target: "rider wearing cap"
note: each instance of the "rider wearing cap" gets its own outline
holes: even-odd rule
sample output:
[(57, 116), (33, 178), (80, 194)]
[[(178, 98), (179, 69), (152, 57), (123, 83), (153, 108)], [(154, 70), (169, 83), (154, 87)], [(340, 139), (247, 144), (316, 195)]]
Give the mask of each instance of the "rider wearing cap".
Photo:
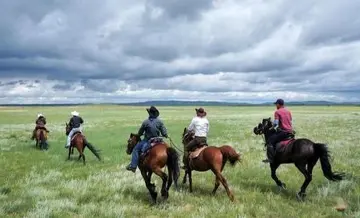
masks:
[(148, 119), (144, 120), (138, 132), (139, 137), (140, 136), (144, 134), (144, 139), (141, 141), (137, 143), (132, 152), (132, 156), (131, 163), (125, 168), (130, 171), (135, 172), (139, 162), (139, 154), (140, 152), (144, 152), (148, 149), (150, 145), (149, 140), (160, 136), (160, 134), (164, 137), (168, 138), (167, 130), (165, 126), (161, 120), (158, 117), (160, 114), (158, 110), (154, 106), (150, 106), (152, 107), (146, 109), (149, 115)]
[(290, 134), (294, 133), (293, 132), (292, 123), (292, 116), (290, 111), (284, 106), (285, 104), (283, 99), (277, 99), (277, 101), (273, 104), (275, 104), (277, 109), (274, 114), (274, 119), (273, 123), (274, 129), (276, 129), (277, 130), (275, 134), (270, 137), (267, 142), (267, 152), (268, 160), (271, 164), (272, 163), (275, 155), (275, 147), (277, 143), (282, 141), (288, 138)]
[(33, 134), (31, 139), (33, 140), (35, 139), (36, 131), (39, 129), (43, 129), (47, 131), (48, 132), (50, 132), (46, 129), (45, 124), (46, 126), (46, 119), (44, 115), (40, 113), (37, 116), (37, 118), (35, 122), (36, 126), (34, 130), (33, 129)]
[(188, 128), (188, 131), (194, 131), (194, 138), (186, 145), (184, 153), (183, 162), (185, 166), (185, 168), (188, 164), (188, 156), (189, 152), (194, 150), (196, 148), (203, 145), (207, 145), (207, 135), (209, 131), (209, 122), (207, 118), (206, 117), (207, 113), (206, 112), (203, 108), (198, 108), (200, 109), (195, 109), (196, 113), (196, 115), (192, 120)]
[(75, 111), (71, 112), (71, 114), (72, 116), (69, 122), (70, 128), (71, 131), (69, 133), (67, 139), (67, 145), (66, 143), (65, 148), (69, 148), (71, 143), (71, 139), (74, 133), (78, 132), (82, 132), (81, 124), (85, 123), (84, 122), (82, 118), (80, 117), (78, 112), (76, 111)]

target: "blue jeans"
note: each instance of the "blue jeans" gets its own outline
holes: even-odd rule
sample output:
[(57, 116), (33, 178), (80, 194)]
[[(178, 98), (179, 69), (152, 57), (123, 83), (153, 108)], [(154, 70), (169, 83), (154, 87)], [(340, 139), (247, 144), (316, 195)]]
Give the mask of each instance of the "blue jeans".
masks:
[(148, 140), (143, 140), (139, 142), (138, 142), (136, 146), (134, 148), (132, 152), (132, 157), (130, 166), (133, 168), (136, 168), (139, 162), (139, 155), (140, 151), (142, 153), (146, 151), (148, 149), (149, 145)]

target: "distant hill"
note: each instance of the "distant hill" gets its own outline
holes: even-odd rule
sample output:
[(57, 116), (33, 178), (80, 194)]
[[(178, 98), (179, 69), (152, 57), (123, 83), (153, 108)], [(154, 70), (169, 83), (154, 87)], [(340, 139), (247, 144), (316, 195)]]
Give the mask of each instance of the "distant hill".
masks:
[[(152, 105), (159, 106), (260, 106), (273, 105), (273, 102), (256, 103), (232, 102), (210, 101), (173, 101), (150, 101), (130, 103), (98, 103), (100, 104), (93, 103), (71, 104), (0, 104), (0, 106), (69, 106), (92, 105), (118, 105), (139, 106), (148, 106)], [(353, 105), (360, 106), (360, 102), (343, 102), (317, 101), (294, 101), (292, 102), (287, 102), (286, 105), (291, 105), (295, 106), (297, 105), (320, 106), (343, 105)]]

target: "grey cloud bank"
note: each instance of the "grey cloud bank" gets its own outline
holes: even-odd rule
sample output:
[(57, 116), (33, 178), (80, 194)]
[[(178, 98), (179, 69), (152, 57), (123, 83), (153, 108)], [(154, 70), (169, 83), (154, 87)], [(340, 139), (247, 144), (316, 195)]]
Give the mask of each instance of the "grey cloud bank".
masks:
[(280, 0), (268, 1), (234, 1), (228, 0), (206, 1), (163, 1), (159, 0), (137, 1), (54, 1), (37, 0), (26, 2), (15, 0), (0, 2), (0, 12), (2, 16), (0, 23), (0, 103), (47, 103), (120, 102), (150, 100), (181, 100), (268, 101), (280, 97), (291, 100), (360, 101), (360, 40), (359, 20), (360, 2), (347, 0), (339, 2), (334, 0), (313, 2), (309, 0), (299, 2)]

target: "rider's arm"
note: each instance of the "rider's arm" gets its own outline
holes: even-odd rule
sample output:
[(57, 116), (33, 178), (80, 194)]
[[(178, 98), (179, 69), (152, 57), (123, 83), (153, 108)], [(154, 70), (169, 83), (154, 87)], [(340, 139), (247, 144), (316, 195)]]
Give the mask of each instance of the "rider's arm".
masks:
[(278, 127), (279, 123), (280, 115), (279, 117), (278, 111), (275, 111), (274, 116), (273, 126), (275, 127), (272, 127), (276, 129)]
[(162, 136), (166, 138), (168, 138), (167, 130), (164, 124), (160, 119), (159, 121), (160, 131)]
[(140, 128), (139, 127), (138, 135), (141, 136), (143, 135), (145, 130), (146, 120), (142, 123), (142, 124)]
[(43, 119), (44, 125), (46, 125), (46, 118)]
[(80, 120), (80, 124), (83, 124), (84, 122), (84, 120), (80, 117), (79, 116)]
[(195, 125), (195, 118), (193, 118), (188, 128), (188, 131), (192, 131), (194, 129)]

